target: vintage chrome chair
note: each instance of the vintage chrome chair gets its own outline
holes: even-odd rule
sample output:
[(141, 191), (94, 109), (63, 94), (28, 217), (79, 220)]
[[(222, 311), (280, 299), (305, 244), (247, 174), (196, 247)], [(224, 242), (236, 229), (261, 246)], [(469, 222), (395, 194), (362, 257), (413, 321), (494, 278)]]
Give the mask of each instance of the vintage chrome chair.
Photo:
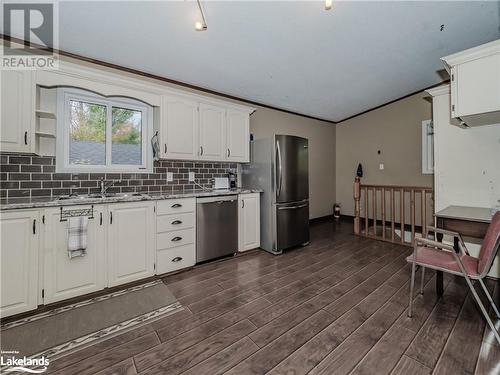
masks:
[(500, 246), (500, 212), (496, 212), (492, 219), (480, 249), (478, 257), (474, 257), (470, 255), (462, 238), (459, 233), (445, 230), (433, 227), (428, 227), (428, 231), (446, 235), (452, 236), (458, 239), (459, 247), (459, 252), (454, 251), (453, 246), (439, 242), (427, 239), (427, 233), (421, 238), (415, 238), (414, 253), (407, 258), (408, 262), (412, 264), (412, 272), (411, 277), (408, 316), (412, 317), (412, 309), (416, 266), (422, 266), (422, 277), (421, 281), (420, 292), (423, 293), (424, 277), (425, 268), (430, 268), (436, 270), (445, 272), (464, 277), (479, 307), (494, 335), (500, 345), (500, 336), (486, 310), (473, 285), (471, 280), (477, 280), (481, 286), (495, 313), (498, 319), (500, 319), (500, 313), (485, 285), (483, 280), (491, 268)]

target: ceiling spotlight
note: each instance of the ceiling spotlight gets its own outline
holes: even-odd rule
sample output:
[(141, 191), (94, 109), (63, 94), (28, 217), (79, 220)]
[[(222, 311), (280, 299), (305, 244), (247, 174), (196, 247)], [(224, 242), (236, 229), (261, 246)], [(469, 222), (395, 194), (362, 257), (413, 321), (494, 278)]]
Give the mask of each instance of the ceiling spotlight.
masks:
[(207, 29), (207, 25), (200, 21), (196, 21), (198, 22), (195, 22), (195, 30), (198, 31), (205, 31)]
[(200, 21), (195, 22), (195, 30), (198, 31), (203, 31), (207, 30), (207, 26), (205, 16), (201, 5), (200, 0), (197, 0), (197, 2), (200, 13), (202, 20)]
[(333, 0), (325, 0), (325, 10), (329, 10), (333, 8), (332, 7)]

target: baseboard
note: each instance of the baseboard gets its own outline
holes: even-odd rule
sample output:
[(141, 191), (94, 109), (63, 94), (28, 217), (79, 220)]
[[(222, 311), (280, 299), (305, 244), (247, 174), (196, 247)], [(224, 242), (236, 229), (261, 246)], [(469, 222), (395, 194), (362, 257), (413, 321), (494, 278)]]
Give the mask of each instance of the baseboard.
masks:
[(353, 223), (355, 217), (347, 215), (343, 215), (338, 219), (335, 218), (334, 215), (325, 215), (327, 216), (316, 217), (318, 218), (313, 218), (309, 220), (310, 224), (324, 223), (327, 222), (337, 222), (339, 221)]
[(334, 216), (332, 215), (325, 215), (327, 216), (323, 216), (315, 218), (310, 219), (309, 222), (311, 224), (321, 223), (333, 221), (334, 220)]

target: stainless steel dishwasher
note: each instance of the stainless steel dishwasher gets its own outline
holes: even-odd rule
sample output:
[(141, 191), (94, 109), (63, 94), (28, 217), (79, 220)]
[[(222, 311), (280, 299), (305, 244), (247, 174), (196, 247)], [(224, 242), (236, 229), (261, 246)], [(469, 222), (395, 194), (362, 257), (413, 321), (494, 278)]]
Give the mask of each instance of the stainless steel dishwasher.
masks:
[(219, 257), (236, 253), (238, 248), (238, 207), (237, 203), (238, 199), (236, 195), (220, 196), (197, 198), (197, 218), (196, 261), (201, 262)]

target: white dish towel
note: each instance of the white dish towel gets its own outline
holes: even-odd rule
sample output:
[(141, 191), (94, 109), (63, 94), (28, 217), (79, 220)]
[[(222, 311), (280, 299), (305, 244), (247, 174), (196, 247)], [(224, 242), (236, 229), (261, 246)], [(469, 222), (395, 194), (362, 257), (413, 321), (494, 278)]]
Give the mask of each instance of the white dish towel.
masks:
[(86, 255), (87, 243), (88, 221), (88, 217), (84, 216), (74, 217), (68, 218), (68, 257), (71, 259), (75, 257), (81, 257)]

